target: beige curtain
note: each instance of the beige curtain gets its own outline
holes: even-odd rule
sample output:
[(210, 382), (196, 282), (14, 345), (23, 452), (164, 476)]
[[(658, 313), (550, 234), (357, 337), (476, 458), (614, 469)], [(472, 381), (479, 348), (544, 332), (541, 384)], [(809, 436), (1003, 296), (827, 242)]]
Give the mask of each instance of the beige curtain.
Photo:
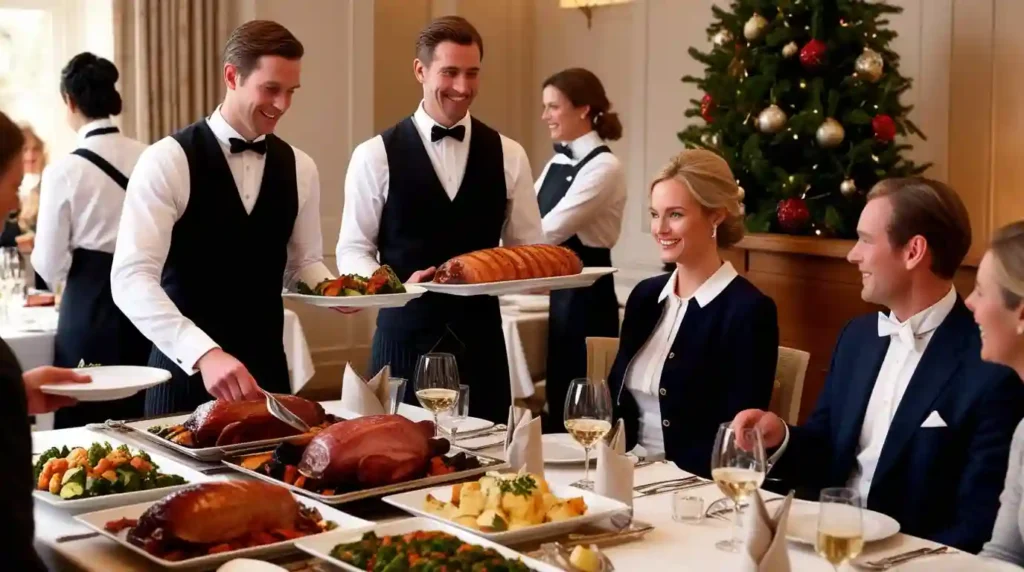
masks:
[(231, 2), (224, 0), (114, 0), (115, 62), (121, 73), (120, 90), (124, 100), (124, 108), (121, 120), (123, 133), (144, 142), (151, 143), (209, 114), (223, 98), (224, 87), (222, 77), (221, 52), (230, 30), (229, 23), (233, 16)]

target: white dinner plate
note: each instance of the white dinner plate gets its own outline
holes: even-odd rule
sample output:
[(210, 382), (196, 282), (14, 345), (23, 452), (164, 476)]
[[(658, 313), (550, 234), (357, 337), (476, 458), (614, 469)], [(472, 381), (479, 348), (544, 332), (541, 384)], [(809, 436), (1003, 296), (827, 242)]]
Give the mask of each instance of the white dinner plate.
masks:
[[(286, 540), (272, 544), (235, 550), (178, 561), (168, 561), (151, 554), (127, 541), (127, 529), (115, 534), (106, 530), (105, 523), (125, 518), (138, 519), (154, 502), (147, 502), (75, 516), (76, 520), (126, 549), (133, 551), (159, 566), (174, 570), (199, 568), (207, 570), (228, 561), (243, 557), (261, 559), (293, 551), (298, 539)], [(337, 531), (357, 531), (362, 532), (372, 528), (373, 523), (350, 515), (313, 500), (297, 498), (297, 502), (307, 507), (315, 508), (325, 520), (335, 522), (338, 526)], [(303, 538), (315, 538), (327, 532)]]
[(427, 290), (415, 285), (405, 285), (406, 292), (398, 294), (381, 294), (357, 296), (324, 296), (301, 294), (290, 292), (283, 293), (283, 298), (293, 300), (320, 307), (380, 308), (399, 307), (404, 306), (410, 301), (423, 295)]
[(575, 530), (584, 525), (600, 521), (620, 512), (627, 511), (629, 507), (619, 501), (567, 485), (557, 485), (549, 483), (550, 492), (560, 499), (582, 497), (588, 508), (583, 515), (566, 520), (544, 523), (517, 529), (498, 532), (485, 532), (447, 520), (439, 515), (429, 513), (424, 507), (428, 493), (441, 501), (448, 502), (452, 496), (452, 486), (447, 486), (416, 490), (383, 497), (383, 501), (415, 515), (438, 521), (492, 541), (507, 545), (557, 537)]
[(893, 572), (960, 572), (964, 571), (977, 572), (1020, 572), (1021, 568), (1006, 562), (988, 558), (983, 558), (969, 554), (957, 553), (959, 554), (946, 554), (930, 556), (919, 558), (893, 568)]
[[(425, 518), (409, 518), (378, 525), (373, 530), (378, 537), (402, 535), (418, 531), (441, 531), (461, 539), (467, 543), (494, 549), (507, 559), (519, 559), (530, 568), (538, 572), (562, 572), (561, 569), (526, 556), (511, 549), (451, 525)], [(341, 531), (334, 531), (315, 536), (301, 539), (295, 544), (297, 548), (344, 570), (351, 572), (363, 572), (360, 568), (350, 565), (331, 556), (332, 549), (338, 545), (359, 541), (363, 537), (363, 532)]]
[[(816, 502), (801, 501), (792, 503), (787, 523), (787, 538), (792, 541), (813, 546), (816, 542), (819, 508)], [(900, 530), (900, 525), (896, 520), (884, 514), (863, 508), (862, 513), (863, 536), (865, 542), (872, 542), (882, 540), (898, 534)]]
[(91, 383), (68, 383), (43, 385), (39, 388), (45, 393), (75, 398), (80, 401), (109, 401), (128, 397), (138, 392), (160, 384), (171, 378), (171, 373), (164, 369), (140, 366), (101, 366), (78, 368), (73, 371), (91, 376)]
[(269, 562), (262, 561), (244, 558), (239, 558), (227, 562), (217, 568), (217, 572), (288, 572), (287, 569)]
[(580, 274), (556, 277), (506, 281), (475, 284), (445, 284), (429, 282), (418, 284), (428, 291), (460, 296), (467, 296), (490, 295), (495, 296), (528, 292), (539, 290), (552, 290), (587, 287), (592, 285), (602, 276), (617, 272), (617, 268), (607, 267), (587, 267), (582, 269)]
[[(546, 464), (583, 464), (585, 461), (585, 449), (567, 433), (556, 433), (542, 435), (543, 453), (543, 459)], [(596, 459), (596, 453), (591, 455), (591, 460)]]

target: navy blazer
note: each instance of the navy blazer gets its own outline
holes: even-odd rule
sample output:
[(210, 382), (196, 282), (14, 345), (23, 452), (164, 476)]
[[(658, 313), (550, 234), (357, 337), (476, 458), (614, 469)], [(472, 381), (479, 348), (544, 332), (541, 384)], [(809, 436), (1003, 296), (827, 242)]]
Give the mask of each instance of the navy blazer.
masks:
[[(1024, 387), (1011, 369), (981, 361), (979, 329), (959, 297), (951, 312), (933, 334), (896, 411), (882, 449), (866, 503), (867, 508), (896, 518), (904, 532), (976, 553), (991, 536), (1005, 476), (1012, 435), (1024, 412)], [(828, 376), (815, 410), (803, 426), (791, 427), (788, 447), (770, 474), (791, 486), (810, 486), (813, 492), (825, 487), (845, 486), (856, 468), (858, 445), (868, 402), (890, 342), (890, 337), (878, 337), (877, 313), (856, 318), (845, 326), (835, 348)], [(933, 411), (937, 411), (948, 427), (920, 427)]]
[[(740, 411), (751, 408), (768, 409), (773, 390), (779, 343), (776, 305), (742, 276), (736, 276), (724, 290), (704, 307), (691, 298), (660, 378), (659, 390), (666, 458), (691, 473), (710, 477), (711, 454), (719, 424), (730, 421)], [(666, 274), (641, 281), (634, 289), (627, 300), (617, 355), (609, 376), (616, 418), (623, 417), (627, 434), (627, 447), (632, 448), (637, 443), (640, 411), (624, 380), (628, 366), (656, 329), (666, 304), (657, 300), (672, 274)]]

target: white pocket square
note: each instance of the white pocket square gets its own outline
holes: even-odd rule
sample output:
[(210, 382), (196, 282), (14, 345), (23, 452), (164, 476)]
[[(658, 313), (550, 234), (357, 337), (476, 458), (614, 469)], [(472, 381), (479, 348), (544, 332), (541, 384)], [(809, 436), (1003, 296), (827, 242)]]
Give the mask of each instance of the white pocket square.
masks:
[(937, 410), (933, 410), (933, 411), (926, 419), (922, 424), (920, 428), (930, 428), (947, 427), (947, 425)]

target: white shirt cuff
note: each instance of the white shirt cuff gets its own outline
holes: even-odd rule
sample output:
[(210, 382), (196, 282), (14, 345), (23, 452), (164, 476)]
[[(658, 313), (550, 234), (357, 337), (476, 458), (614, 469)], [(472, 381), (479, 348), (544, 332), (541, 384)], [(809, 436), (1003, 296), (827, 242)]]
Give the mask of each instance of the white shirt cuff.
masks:
[(211, 350), (220, 346), (197, 326), (191, 326), (179, 338), (174, 347), (173, 352), (168, 354), (189, 376), (198, 372), (197, 365), (198, 360)]

